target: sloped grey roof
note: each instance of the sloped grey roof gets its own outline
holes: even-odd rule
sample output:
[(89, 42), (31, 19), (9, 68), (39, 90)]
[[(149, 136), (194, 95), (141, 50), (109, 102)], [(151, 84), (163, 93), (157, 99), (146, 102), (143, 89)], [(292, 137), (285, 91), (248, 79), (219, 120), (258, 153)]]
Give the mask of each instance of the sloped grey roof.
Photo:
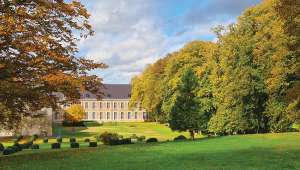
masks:
[[(131, 90), (131, 86), (128, 84), (104, 84), (104, 87), (101, 87), (100, 90), (103, 93), (102, 98), (103, 99), (129, 99), (130, 97)], [(81, 99), (95, 99), (97, 98), (96, 95), (93, 94), (89, 92), (86, 92), (82, 94)]]

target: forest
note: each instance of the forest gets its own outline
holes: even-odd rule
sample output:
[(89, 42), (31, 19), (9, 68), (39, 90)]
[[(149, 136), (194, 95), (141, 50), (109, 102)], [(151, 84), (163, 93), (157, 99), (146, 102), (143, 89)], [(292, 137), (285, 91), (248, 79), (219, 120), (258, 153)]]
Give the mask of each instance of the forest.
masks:
[(161, 122), (168, 123), (172, 130), (189, 131), (192, 138), (195, 132), (210, 133), (221, 135), (252, 133), (282, 132), (291, 131), (293, 126), (300, 123), (300, 59), (299, 55), (300, 45), (300, 9), (295, 0), (266, 0), (255, 6), (245, 10), (235, 23), (225, 26), (218, 26), (212, 29), (217, 37), (217, 42), (202, 41), (196, 40), (185, 45), (182, 49), (169, 54), (150, 65), (139, 75), (131, 79), (132, 91), (130, 105), (134, 106), (139, 105), (147, 110), (150, 115), (151, 120)]

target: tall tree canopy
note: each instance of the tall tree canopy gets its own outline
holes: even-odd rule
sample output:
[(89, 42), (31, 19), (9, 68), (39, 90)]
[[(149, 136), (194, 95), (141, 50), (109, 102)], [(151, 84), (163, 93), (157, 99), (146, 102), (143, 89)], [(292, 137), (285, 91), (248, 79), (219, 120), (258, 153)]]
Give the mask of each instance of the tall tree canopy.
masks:
[[(206, 121), (201, 121), (202, 127), (206, 127), (209, 131), (218, 134), (254, 133), (265, 132), (279, 132), (288, 131), (294, 123), (300, 122), (300, 61), (299, 50), (300, 30), (298, 26), (300, 19), (300, 4), (295, 0), (265, 0), (256, 6), (245, 10), (236, 23), (225, 27), (221, 26), (214, 29), (219, 40), (215, 43), (194, 41), (189, 43), (177, 52), (173, 53), (167, 57), (162, 70), (158, 74), (154, 76), (151, 70), (153, 66), (158, 65), (159, 62), (155, 63), (133, 81), (133, 86), (139, 88), (138, 92), (133, 90), (134, 99), (146, 98), (150, 95), (158, 94), (163, 97), (159, 98), (160, 104), (156, 107), (167, 119), (172, 120), (174, 102), (176, 98), (172, 98), (182, 83), (181, 79), (185, 66), (191, 66), (198, 77), (196, 99), (197, 97), (197, 113), (208, 115)], [(150, 76), (159, 77), (156, 79), (152, 79), (150, 87), (158, 85), (163, 86), (158, 89), (149, 90), (147, 96), (145, 87), (149, 86), (148, 79)], [(185, 115), (175, 117), (183, 119), (181, 121), (185, 120)], [(147, 108), (150, 104), (144, 103)]]
[(31, 116), (32, 112), (40, 109), (43, 107), (55, 107), (57, 103), (57, 99), (52, 92), (61, 92), (70, 100), (74, 100), (80, 98), (80, 90), (88, 90), (96, 93), (100, 84), (101, 86), (101, 79), (96, 76), (87, 74), (91, 69), (104, 68), (107, 66), (102, 63), (96, 63), (90, 60), (75, 56), (78, 49), (76, 42), (80, 39), (93, 34), (93, 30), (88, 22), (89, 14), (83, 5), (77, 1), (66, 2), (62, 0), (0, 0), (0, 109), (0, 124), (7, 127), (18, 120), (23, 116)]

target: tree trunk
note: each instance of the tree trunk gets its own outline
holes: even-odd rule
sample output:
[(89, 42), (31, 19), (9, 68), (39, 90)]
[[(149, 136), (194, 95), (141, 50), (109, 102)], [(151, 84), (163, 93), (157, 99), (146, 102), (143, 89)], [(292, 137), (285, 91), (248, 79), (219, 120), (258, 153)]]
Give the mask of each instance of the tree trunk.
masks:
[(194, 134), (195, 136), (194, 130), (189, 130), (190, 135), (192, 140), (194, 140)]

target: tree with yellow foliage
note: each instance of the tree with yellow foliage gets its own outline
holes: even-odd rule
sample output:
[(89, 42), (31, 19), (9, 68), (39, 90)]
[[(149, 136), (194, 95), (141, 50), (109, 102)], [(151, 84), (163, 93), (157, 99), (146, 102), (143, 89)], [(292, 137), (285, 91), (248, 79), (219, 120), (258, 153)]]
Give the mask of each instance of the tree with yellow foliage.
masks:
[(65, 118), (70, 121), (74, 122), (78, 122), (82, 120), (84, 117), (85, 112), (83, 108), (80, 104), (75, 104), (71, 105), (68, 109), (64, 110), (66, 111)]

